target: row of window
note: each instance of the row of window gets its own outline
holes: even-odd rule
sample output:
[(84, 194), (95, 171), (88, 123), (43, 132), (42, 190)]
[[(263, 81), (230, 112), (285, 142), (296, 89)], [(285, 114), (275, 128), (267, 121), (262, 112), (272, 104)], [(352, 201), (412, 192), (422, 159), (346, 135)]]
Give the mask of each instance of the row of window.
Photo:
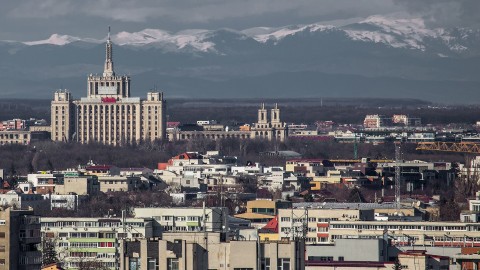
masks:
[[(308, 222), (321, 222), (326, 223), (332, 221), (337, 221), (340, 219), (338, 218), (321, 218), (309, 217), (308, 220)], [(306, 219), (304, 218), (294, 218), (293, 220), (294, 224), (296, 222), (302, 223), (306, 221)], [(281, 217), (280, 220), (282, 222), (290, 222), (292, 218), (288, 217)]]
[(370, 230), (383, 230), (387, 229), (394, 230), (412, 230), (433, 231), (480, 231), (480, 226), (466, 226), (468, 225), (460, 226), (436, 226), (414, 225), (372, 225), (350, 224), (330, 224), (330, 227), (334, 229), (347, 229)]
[[(45, 228), (71, 227), (87, 228), (92, 227), (105, 227), (109, 228), (114, 227), (120, 227), (123, 225), (122, 224), (119, 220), (118, 222), (114, 221), (100, 221), (102, 222), (96, 221), (58, 221), (54, 222), (41, 222), (41, 226)], [(124, 223), (129, 227), (145, 227), (145, 223), (141, 222), (128, 222), (128, 221)]]
[[(163, 216), (162, 215), (161, 220), (166, 221), (198, 221), (202, 220), (201, 216)], [(161, 218), (159, 217), (154, 217), (154, 218), (159, 220)]]

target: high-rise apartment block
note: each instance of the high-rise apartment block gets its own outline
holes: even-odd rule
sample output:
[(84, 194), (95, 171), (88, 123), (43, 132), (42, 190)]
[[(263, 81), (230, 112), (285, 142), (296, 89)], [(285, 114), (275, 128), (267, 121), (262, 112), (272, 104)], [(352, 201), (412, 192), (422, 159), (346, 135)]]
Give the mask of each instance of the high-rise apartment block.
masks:
[(130, 96), (131, 89), (130, 77), (125, 75), (119, 76), (114, 72), (112, 43), (109, 36), (106, 45), (106, 57), (103, 75), (90, 74), (87, 79), (87, 96), (78, 100), (73, 100), (71, 94), (67, 91), (62, 90), (55, 93), (52, 105), (51, 123), (52, 127), (52, 141), (77, 141), (83, 143), (88, 143), (92, 142), (115, 145), (128, 144), (165, 138), (166, 122), (165, 114), (166, 106), (162, 92), (148, 92), (146, 100)]
[(33, 215), (33, 210), (14, 210), (11, 208), (2, 208), (0, 211), (0, 269), (30, 270), (41, 269), (42, 255), (38, 248), (41, 242), (40, 225), (40, 218)]

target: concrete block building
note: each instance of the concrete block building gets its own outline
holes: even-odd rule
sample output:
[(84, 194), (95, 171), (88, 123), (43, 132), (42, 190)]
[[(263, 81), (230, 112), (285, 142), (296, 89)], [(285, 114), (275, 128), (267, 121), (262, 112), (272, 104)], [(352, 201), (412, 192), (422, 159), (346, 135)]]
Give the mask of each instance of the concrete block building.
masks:
[(141, 239), (154, 237), (153, 232), (153, 222), (151, 218), (127, 218), (123, 219), (116, 217), (92, 218), (74, 217), (68, 218), (41, 218), (41, 228), (42, 236), (46, 239), (51, 239), (55, 244), (57, 255), (64, 264), (65, 269), (81, 269), (81, 263), (95, 263), (101, 269), (118, 269), (119, 266), (117, 258), (119, 250), (119, 242), (122, 239)]
[(287, 270), (304, 269), (304, 244), (300, 241), (259, 242), (255, 241), (229, 241), (222, 238), (220, 233), (169, 233), (163, 235), (162, 239), (147, 239), (136, 241), (124, 241), (121, 245), (120, 270), (158, 269), (176, 269), (180, 270), (193, 269), (247, 269), (251, 270), (270, 269)]
[(40, 224), (39, 217), (33, 215), (33, 210), (14, 210), (11, 208), (2, 208), (0, 211), (0, 270), (32, 270), (41, 269), (42, 257), (41, 251), (36, 248), (41, 243)]

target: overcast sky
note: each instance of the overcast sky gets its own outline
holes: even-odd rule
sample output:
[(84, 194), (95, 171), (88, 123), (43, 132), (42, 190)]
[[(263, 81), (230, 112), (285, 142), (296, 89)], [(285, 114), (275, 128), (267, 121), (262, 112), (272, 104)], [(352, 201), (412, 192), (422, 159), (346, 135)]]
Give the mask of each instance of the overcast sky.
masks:
[(413, 16), (422, 16), (431, 24), (437, 26), (457, 26), (478, 27), (480, 23), (480, 0), (1, 0), (0, 19), (0, 40), (16, 40), (23, 41), (43, 39), (54, 33), (65, 34), (83, 37), (101, 38), (105, 36), (108, 25), (112, 25), (112, 32), (125, 31), (137, 31), (147, 28), (155, 28), (173, 31), (194, 28), (214, 29), (227, 27), (239, 30), (257, 26), (282, 26), (292, 24), (303, 24), (317, 22), (334, 21), (338, 22), (355, 20), (373, 15), (398, 13)]

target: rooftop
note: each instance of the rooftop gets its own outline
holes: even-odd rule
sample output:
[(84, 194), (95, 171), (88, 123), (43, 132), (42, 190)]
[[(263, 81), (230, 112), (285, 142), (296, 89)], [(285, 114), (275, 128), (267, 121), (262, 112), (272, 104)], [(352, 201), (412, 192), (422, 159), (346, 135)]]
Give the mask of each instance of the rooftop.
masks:
[[(357, 209), (361, 210), (374, 209), (395, 209), (397, 204), (391, 203), (350, 203), (328, 202), (299, 202), (297, 203), (293, 203), (294, 208), (313, 208), (334, 209)], [(403, 205), (402, 204), (401, 208), (410, 208)]]

